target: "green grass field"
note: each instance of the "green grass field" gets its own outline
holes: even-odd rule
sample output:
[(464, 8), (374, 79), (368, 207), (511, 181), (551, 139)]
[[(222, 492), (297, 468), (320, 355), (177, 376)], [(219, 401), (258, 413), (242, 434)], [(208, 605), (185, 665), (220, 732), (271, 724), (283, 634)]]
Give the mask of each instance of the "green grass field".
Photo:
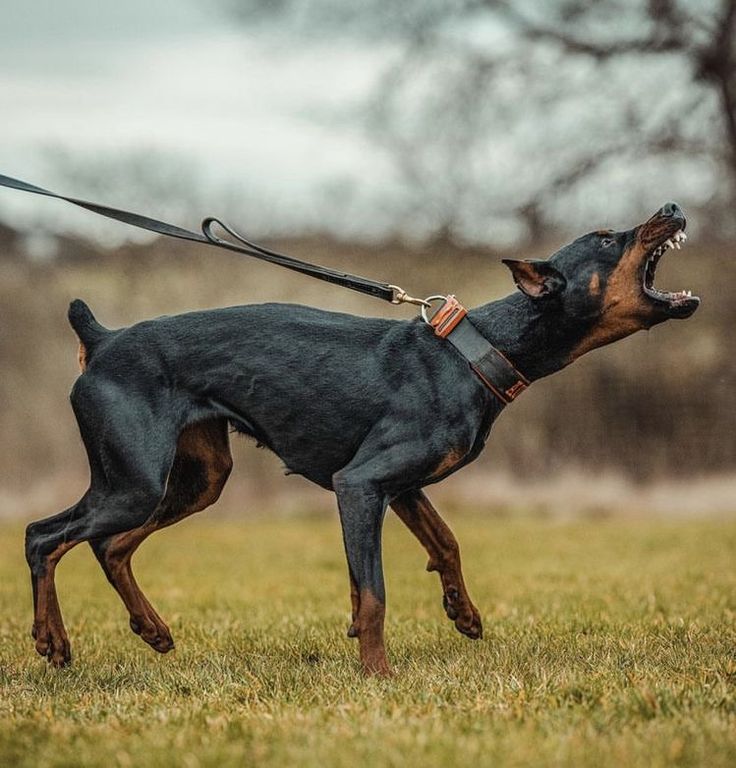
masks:
[(442, 612), (437, 576), (424, 573), (425, 554), (394, 518), (387, 520), (385, 561), (388, 589), (387, 647), (396, 673), (390, 680), (364, 679), (359, 673), (356, 641), (345, 638), (349, 615), (348, 584), (337, 520), (222, 521), (200, 518), (153, 536), (134, 560), (140, 583), (171, 626), (178, 648), (167, 656), (158, 656), (128, 630), (126, 613), (85, 546), (71, 551), (58, 568), (59, 594), (73, 648), (74, 666), (61, 672), (46, 668), (30, 641), (30, 592), (22, 550), (22, 527), (10, 524), (0, 529), (0, 766), (213, 766), (228, 765), (305, 766), (507, 766), (556, 765), (593, 766), (736, 765), (736, 522), (553, 522), (458, 516), (452, 522), (461, 543), (469, 589), (484, 618), (485, 639), (476, 643), (459, 636)]

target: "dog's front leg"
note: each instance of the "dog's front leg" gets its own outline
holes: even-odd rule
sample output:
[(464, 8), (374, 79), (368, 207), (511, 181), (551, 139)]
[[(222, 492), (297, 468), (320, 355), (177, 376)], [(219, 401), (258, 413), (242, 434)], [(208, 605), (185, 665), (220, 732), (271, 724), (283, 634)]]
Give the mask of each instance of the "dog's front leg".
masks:
[(390, 668), (386, 657), (384, 641), (385, 591), (382, 568), (381, 547), (381, 532), (386, 505), (383, 495), (374, 484), (361, 477), (360, 473), (343, 470), (333, 478), (333, 486), (337, 497), (351, 582), (351, 593), (353, 608), (353, 622), (350, 632), (351, 636), (357, 636), (359, 640), (361, 665), (366, 674), (386, 676), (390, 674)]
[(428, 571), (438, 571), (443, 589), (443, 605), (448, 617), (453, 620), (458, 631), (474, 640), (482, 637), (482, 624), (480, 616), (467, 593), (462, 572), (460, 555), (458, 543), (450, 529), (421, 490), (414, 490), (401, 495), (391, 502), (391, 507), (422, 544), (429, 554)]

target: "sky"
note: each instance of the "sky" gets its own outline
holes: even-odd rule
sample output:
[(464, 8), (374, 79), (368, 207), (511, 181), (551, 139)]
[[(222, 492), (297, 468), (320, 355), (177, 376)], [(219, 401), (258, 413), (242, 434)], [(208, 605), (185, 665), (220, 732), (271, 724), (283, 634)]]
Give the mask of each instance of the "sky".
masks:
[[(345, 216), (345, 199), (341, 199), (341, 221), (332, 222), (346, 234), (377, 225), (358, 214), (364, 202), (380, 194), (392, 168), (349, 117), (373, 88), (388, 50), (347, 43), (293, 45), (262, 30), (253, 36), (226, 17), (215, 0), (125, 0), (122, 4), (92, 0), (0, 0), (0, 102), (6, 115), (0, 122), (0, 173), (81, 197), (94, 196), (116, 206), (161, 205), (148, 213), (184, 216), (187, 206), (201, 208), (201, 215), (222, 210), (237, 214), (239, 197), (256, 233), (295, 227), (317, 227), (325, 206), (309, 203), (315, 197), (350, 195), (356, 216)], [(99, 223), (58, 203), (0, 190), (0, 216), (39, 226), (78, 228), (99, 227)], [(163, 183), (155, 188), (159, 199), (141, 198), (130, 181), (130, 166), (154, 158), (164, 176), (172, 178), (171, 200)], [(103, 226), (105, 236), (115, 237), (120, 225)], [(195, 187), (182, 194), (180, 184)]]
[[(453, 115), (453, 87), (445, 85), (453, 54), (438, 57), (436, 70), (423, 65), (402, 91), (397, 125), (410, 149), (425, 154), (424, 174), (411, 189), (400, 160), (374, 141), (364, 111), (381, 78), (404, 49), (389, 35), (308, 34), (280, 22), (255, 26), (235, 23), (221, 0), (0, 0), (0, 172), (67, 194), (95, 200), (192, 227), (205, 215), (222, 215), (251, 237), (326, 229), (343, 237), (380, 238), (395, 232), (422, 237), (454, 205), (463, 237), (508, 246), (524, 235), (517, 204), (539, 179), (576, 166), (576, 149), (627, 130), (621, 94), (634, 94), (650, 122), (666, 131), (667, 115), (689, 110), (688, 63), (663, 57), (618, 63), (599, 72), (590, 60), (578, 59), (562, 67), (553, 48), (535, 45), (537, 76), (523, 84), (509, 76), (492, 95), (475, 103), (486, 122), (470, 142), (449, 133), (451, 148), (437, 149), (444, 135), (419, 107), (438, 99), (444, 115)], [(567, 229), (629, 226), (671, 198), (692, 207), (707, 205), (719, 171), (703, 160), (617, 157), (572, 190), (548, 202), (547, 215)], [(134, 231), (55, 202), (0, 189), (0, 218), (20, 227), (78, 232), (114, 242), (136, 235)], [(469, 26), (453, 31), (484, 50), (497, 53), (514, 41), (497, 22), (481, 25), (473, 18)], [(457, 167), (465, 168), (456, 186), (445, 184)]]

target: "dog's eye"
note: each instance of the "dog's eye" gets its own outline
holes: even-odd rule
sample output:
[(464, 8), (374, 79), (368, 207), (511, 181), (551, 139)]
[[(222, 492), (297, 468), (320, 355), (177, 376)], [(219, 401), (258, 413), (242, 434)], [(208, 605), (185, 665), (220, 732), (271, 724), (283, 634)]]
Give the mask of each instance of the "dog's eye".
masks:
[(601, 240), (601, 245), (602, 247), (607, 248), (611, 246), (615, 243), (614, 239), (610, 237), (606, 237)]

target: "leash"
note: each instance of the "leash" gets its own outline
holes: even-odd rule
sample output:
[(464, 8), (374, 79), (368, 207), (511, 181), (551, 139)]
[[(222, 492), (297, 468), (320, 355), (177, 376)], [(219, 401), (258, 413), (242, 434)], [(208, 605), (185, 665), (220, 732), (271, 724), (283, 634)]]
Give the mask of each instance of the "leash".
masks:
[[(466, 360), (474, 372), (499, 400), (503, 406), (513, 401), (530, 383), (513, 365), (510, 361), (483, 336), (467, 318), (467, 311), (453, 295), (445, 296), (437, 295), (422, 299), (410, 296), (400, 287), (303, 261), (269, 249), (246, 239), (220, 219), (210, 216), (201, 222), (201, 232), (193, 231), (139, 214), (52, 192), (27, 182), (0, 174), (0, 186), (21, 191), (62, 200), (107, 218), (161, 235), (218, 247), (275, 264), (306, 275), (396, 304), (406, 303), (420, 306), (423, 320), (433, 328), (436, 336), (448, 340)], [(228, 240), (217, 236), (213, 231), (214, 226), (221, 228), (232, 240)], [(432, 302), (443, 301), (436, 310), (432, 310)]]
[[(207, 217), (202, 221), (201, 232), (196, 232), (139, 214), (56, 193), (21, 180), (0, 174), (0, 186), (30, 193), (62, 200), (107, 218), (113, 219), (132, 226), (166, 236), (214, 246), (272, 263), (300, 273), (396, 304), (404, 303), (425, 306), (424, 300), (412, 297), (398, 286), (335, 270), (300, 260), (269, 249), (248, 240), (237, 233), (234, 229), (215, 217)], [(218, 237), (213, 231), (213, 226), (220, 226), (235, 242)]]

